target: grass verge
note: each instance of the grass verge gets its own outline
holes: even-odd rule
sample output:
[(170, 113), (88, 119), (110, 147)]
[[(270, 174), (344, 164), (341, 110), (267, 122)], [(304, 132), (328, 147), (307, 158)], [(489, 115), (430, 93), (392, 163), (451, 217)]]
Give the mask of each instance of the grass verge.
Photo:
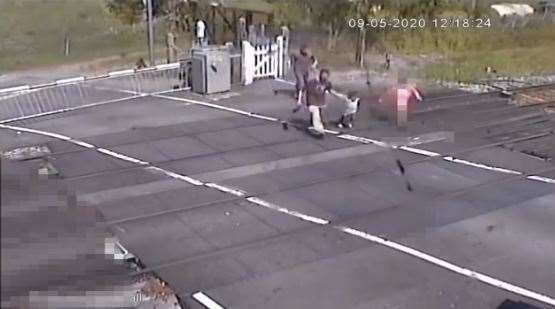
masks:
[[(106, 58), (112, 59), (117, 58), (120, 62), (133, 63), (140, 57), (147, 59), (146, 35), (144, 27), (140, 25), (131, 26), (124, 24), (111, 15), (105, 6), (105, 0), (0, 0), (0, 73), (11, 71), (28, 69), (65, 64), (71, 64)], [(163, 21), (157, 23), (155, 39), (155, 58), (164, 60), (165, 54), (163, 27)], [(67, 32), (70, 42), (70, 55), (64, 56), (64, 39)]]

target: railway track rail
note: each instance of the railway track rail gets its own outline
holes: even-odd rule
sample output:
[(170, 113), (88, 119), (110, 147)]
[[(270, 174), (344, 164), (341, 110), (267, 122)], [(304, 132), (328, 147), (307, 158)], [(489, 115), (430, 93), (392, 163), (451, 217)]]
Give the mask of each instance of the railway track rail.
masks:
[(520, 89), (513, 90), (511, 94), (511, 102), (519, 106), (526, 106), (543, 104), (554, 105), (555, 107), (555, 84), (545, 84), (547, 85), (542, 85)]
[(475, 97), (485, 96), (489, 95), (496, 94), (507, 96), (511, 96), (515, 94), (520, 92), (535, 91), (540, 91), (543, 89), (555, 89), (555, 82), (531, 85), (521, 85), (513, 87), (503, 87), (491, 82), (481, 82), (474, 84), (476, 85), (485, 86), (495, 90), (488, 91), (477, 93), (472, 92), (452, 95), (441, 96), (426, 98), (427, 102), (447, 100), (450, 100), (458, 98)]

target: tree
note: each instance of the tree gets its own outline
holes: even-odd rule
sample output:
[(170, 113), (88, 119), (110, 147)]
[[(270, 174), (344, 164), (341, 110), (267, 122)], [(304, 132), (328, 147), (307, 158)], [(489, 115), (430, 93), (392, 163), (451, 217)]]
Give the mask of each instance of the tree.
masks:
[(273, 21), (274, 25), (280, 26), (295, 27), (308, 22), (307, 17), (309, 14), (308, 6), (306, 1), (290, 0), (268, 0), (274, 7), (274, 12)]
[[(191, 5), (186, 1), (178, 0), (152, 0), (153, 16), (159, 18), (165, 17), (167, 21), (166, 26), (166, 44), (168, 61), (175, 61), (176, 46), (175, 41), (177, 37), (177, 33), (178, 29), (185, 29), (190, 30), (189, 19), (189, 15)], [(133, 25), (140, 21), (145, 11), (145, 4), (144, 0), (106, 0), (108, 9), (117, 17), (125, 23)]]
[(318, 1), (308, 2), (310, 13), (314, 21), (321, 25), (325, 25), (328, 34), (327, 49), (331, 50), (335, 49), (338, 37), (345, 28), (346, 30), (346, 25), (349, 14), (352, 10), (353, 3), (348, 0), (322, 0)]
[(143, 13), (145, 8), (144, 4), (142, 0), (107, 0), (107, 5), (108, 10), (126, 24), (132, 25), (138, 22)]
[(447, 0), (420, 0), (416, 1), (410, 2), (403, 4), (399, 4), (398, 9), (401, 17), (411, 18), (418, 17), (425, 17), (430, 19), (435, 17), (439, 15), (443, 10), (455, 7), (457, 6), (455, 4), (451, 3)]
[[(371, 0), (351, 0), (352, 5), (351, 8), (351, 14), (357, 19), (361, 19), (365, 21), (372, 17), (375, 17), (376, 12), (383, 7), (383, 1)], [(363, 26), (358, 29), (358, 33), (356, 46), (355, 51), (355, 62), (358, 63), (361, 68), (364, 67), (364, 57), (366, 50), (366, 42), (367, 30), (365, 26)]]

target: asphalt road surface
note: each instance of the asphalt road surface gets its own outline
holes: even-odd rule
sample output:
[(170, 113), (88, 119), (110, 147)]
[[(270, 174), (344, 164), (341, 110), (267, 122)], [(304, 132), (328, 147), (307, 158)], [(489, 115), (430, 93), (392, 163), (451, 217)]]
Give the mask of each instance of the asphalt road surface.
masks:
[[(316, 139), (306, 133), (307, 111), (292, 114), (291, 84), (266, 79), (224, 95), (201, 96), (188, 92), (149, 96), (12, 123), (0, 132), (4, 150), (29, 145), (47, 145), (52, 152), (48, 159), (60, 172), (60, 181), (75, 198), (76, 208), (97, 210), (99, 223), (111, 231), (145, 266), (166, 281), (189, 308), (205, 308), (193, 295), (199, 291), (225, 308), (497, 308), (505, 299), (524, 301), (539, 308), (549, 308), (555, 294), (555, 218), (555, 164), (529, 153), (543, 153), (543, 158), (555, 156), (554, 117), (539, 106), (523, 108), (514, 107), (495, 94), (471, 95), (448, 91), (432, 93), (418, 108), (407, 129), (401, 130), (371, 116), (374, 95), (364, 93), (364, 104), (352, 131)], [(326, 112), (329, 122), (339, 117), (341, 106), (337, 99), (332, 99)], [(89, 89), (102, 98), (105, 89)], [(15, 194), (3, 185), (3, 195)], [(291, 123), (286, 131), (281, 120)], [(15, 127), (39, 130), (29, 132)]]

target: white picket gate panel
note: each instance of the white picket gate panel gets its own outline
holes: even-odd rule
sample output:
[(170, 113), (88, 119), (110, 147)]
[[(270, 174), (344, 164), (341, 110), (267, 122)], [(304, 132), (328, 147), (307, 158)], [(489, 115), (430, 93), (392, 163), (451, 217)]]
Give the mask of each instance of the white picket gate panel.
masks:
[(247, 85), (252, 83), (256, 79), (269, 77), (274, 78), (283, 76), (285, 72), (285, 64), (284, 66), (285, 56), (284, 41), (282, 36), (277, 36), (276, 41), (268, 44), (257, 45), (253, 46), (247, 41), (243, 41), (242, 57), (243, 59), (243, 84)]

